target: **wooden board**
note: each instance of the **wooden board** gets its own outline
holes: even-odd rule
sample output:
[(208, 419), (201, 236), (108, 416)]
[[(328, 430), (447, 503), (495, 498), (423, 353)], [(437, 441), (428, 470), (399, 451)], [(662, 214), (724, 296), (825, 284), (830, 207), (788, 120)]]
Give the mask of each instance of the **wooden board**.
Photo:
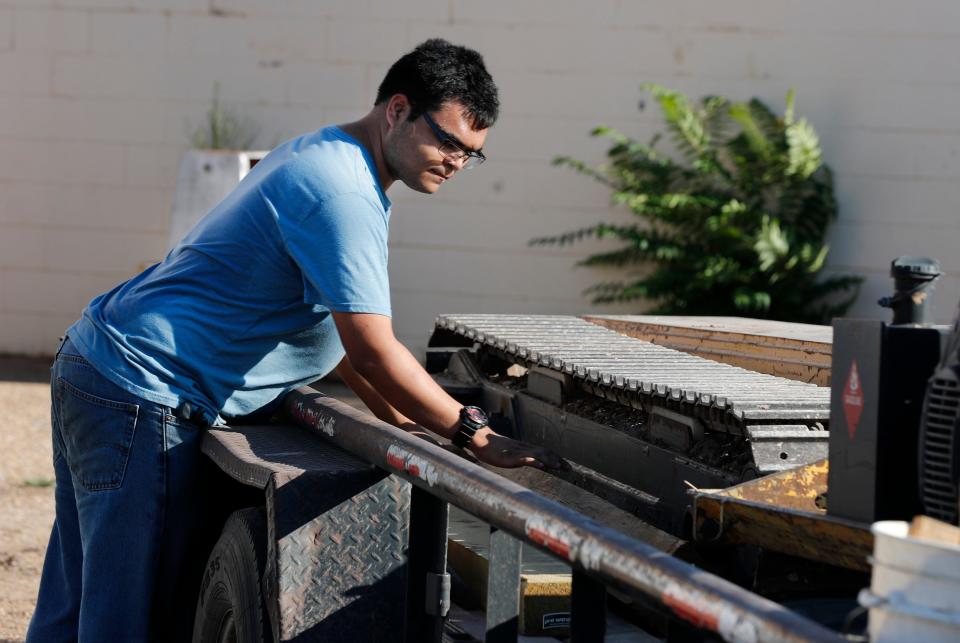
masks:
[(822, 502), (827, 490), (828, 460), (821, 460), (813, 463), (740, 484), (725, 490), (698, 490), (691, 492), (693, 498), (696, 540), (757, 545), (769, 550), (861, 571), (870, 569), (868, 559), (873, 550), (873, 538), (868, 525), (828, 516)]
[(585, 315), (584, 319), (628, 336), (633, 337), (716, 361), (790, 379), (829, 386), (832, 348), (832, 327), (824, 326), (732, 317), (707, 317), (628, 315)]

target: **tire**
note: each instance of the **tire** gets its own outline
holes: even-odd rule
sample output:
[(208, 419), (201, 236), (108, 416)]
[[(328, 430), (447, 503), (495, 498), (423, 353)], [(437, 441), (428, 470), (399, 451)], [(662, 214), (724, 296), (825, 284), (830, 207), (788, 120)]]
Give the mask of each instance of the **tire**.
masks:
[(225, 523), (219, 539), (210, 554), (204, 572), (198, 600), (193, 633), (193, 643), (270, 643), (272, 637), (261, 588), (266, 556), (266, 541), (267, 535), (265, 511), (261, 508), (249, 508), (233, 512)]

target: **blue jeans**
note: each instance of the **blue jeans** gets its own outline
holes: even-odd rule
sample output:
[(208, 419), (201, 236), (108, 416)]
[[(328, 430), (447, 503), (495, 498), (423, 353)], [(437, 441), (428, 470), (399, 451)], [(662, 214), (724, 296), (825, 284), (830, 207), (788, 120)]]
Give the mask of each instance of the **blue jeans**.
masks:
[(101, 375), (79, 354), (67, 338), (55, 359), (51, 377), (56, 516), (44, 563), (38, 601), (26, 638), (30, 643), (169, 640), (168, 627), (190, 535), (198, 519), (196, 496), (202, 429), (176, 417), (170, 408), (133, 396)]

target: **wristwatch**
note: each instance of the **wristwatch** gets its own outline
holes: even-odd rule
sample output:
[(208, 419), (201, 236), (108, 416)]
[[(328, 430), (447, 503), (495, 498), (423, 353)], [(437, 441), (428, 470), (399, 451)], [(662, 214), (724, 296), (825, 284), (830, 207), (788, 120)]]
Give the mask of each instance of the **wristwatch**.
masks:
[(457, 431), (452, 439), (452, 443), (459, 448), (466, 448), (478, 430), (488, 425), (488, 418), (485, 412), (477, 406), (464, 406), (460, 412), (460, 423)]

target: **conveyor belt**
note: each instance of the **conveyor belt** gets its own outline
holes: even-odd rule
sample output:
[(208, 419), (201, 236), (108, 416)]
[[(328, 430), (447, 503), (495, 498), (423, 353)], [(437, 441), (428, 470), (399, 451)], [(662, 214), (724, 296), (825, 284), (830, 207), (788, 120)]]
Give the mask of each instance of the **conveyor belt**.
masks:
[(545, 367), (571, 376), (582, 385), (599, 395), (676, 408), (710, 423), (712, 427), (744, 435), (754, 440), (800, 440), (813, 429), (824, 429), (829, 424), (830, 388), (786, 379), (716, 362), (626, 336), (573, 316), (530, 315), (463, 314), (438, 316), (436, 326), (498, 351), (517, 363)]

